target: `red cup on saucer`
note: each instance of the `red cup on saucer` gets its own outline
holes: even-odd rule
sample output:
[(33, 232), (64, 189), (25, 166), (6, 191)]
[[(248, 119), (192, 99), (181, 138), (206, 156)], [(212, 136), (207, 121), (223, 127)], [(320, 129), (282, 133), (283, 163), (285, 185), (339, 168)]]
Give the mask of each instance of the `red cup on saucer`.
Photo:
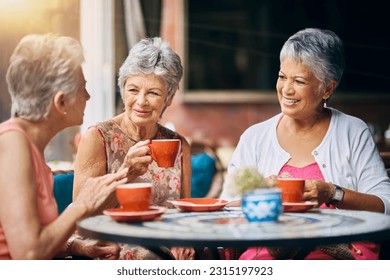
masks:
[(282, 202), (285, 203), (289, 203), (293, 202), (295, 203), (299, 202), (303, 202), (303, 195), (304, 191), (305, 181), (304, 179), (292, 178), (278, 178), (277, 181), (277, 186), (281, 189), (282, 193)]
[(150, 208), (152, 195), (152, 183), (129, 183), (127, 184), (123, 184), (116, 187), (116, 196), (119, 203), (122, 209), (126, 211), (146, 211)]

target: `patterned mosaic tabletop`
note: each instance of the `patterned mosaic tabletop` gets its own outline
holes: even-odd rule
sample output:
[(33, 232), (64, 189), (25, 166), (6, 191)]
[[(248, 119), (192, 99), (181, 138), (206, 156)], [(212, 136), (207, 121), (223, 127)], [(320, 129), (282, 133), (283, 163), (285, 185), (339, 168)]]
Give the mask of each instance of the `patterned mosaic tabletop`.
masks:
[(390, 216), (373, 212), (323, 209), (315, 209), (302, 213), (283, 213), (277, 222), (255, 223), (249, 223), (239, 208), (210, 212), (182, 212), (176, 209), (170, 209), (161, 216), (151, 221), (135, 223), (116, 222), (108, 216), (102, 215), (85, 219), (78, 224), (78, 228), (81, 233), (92, 238), (143, 245), (154, 246), (237, 246), (241, 247), (258, 245), (277, 246), (292, 246), (303, 243), (308, 246), (363, 240), (375, 241), (390, 236)]

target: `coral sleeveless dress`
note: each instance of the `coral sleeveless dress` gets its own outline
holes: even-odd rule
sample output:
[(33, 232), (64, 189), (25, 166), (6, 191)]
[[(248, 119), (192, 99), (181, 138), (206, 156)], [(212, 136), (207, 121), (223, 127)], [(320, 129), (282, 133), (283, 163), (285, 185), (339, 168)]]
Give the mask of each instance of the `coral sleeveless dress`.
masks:
[[(35, 186), (37, 189), (37, 196), (36, 200), (38, 209), (39, 219), (42, 225), (46, 225), (55, 220), (58, 216), (58, 209), (56, 201), (53, 194), (53, 177), (51, 169), (47, 165), (43, 157), (35, 145), (23, 129), (11, 121), (7, 121), (0, 124), (0, 135), (12, 131), (20, 131), (26, 138), (30, 146), (31, 153), (33, 164), (33, 168), (35, 176)], [(0, 259), (11, 259), (5, 235), (0, 222)]]

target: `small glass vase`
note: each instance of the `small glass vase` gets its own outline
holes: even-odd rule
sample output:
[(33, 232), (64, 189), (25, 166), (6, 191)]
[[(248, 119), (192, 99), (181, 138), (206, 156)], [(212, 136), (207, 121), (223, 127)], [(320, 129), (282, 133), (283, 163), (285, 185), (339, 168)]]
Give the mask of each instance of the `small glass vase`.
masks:
[(282, 202), (281, 197), (281, 190), (278, 188), (261, 188), (244, 194), (242, 200), (242, 210), (246, 218), (250, 222), (276, 222), (283, 210)]

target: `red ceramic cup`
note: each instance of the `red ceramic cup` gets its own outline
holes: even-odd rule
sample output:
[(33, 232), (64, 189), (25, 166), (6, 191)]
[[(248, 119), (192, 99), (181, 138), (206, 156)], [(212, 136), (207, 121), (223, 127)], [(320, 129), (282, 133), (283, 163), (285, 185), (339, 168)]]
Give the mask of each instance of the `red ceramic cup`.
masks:
[(152, 140), (150, 145), (149, 146), (151, 150), (151, 154), (152, 158), (156, 161), (158, 166), (166, 168), (175, 166), (174, 165), (179, 151), (180, 146), (180, 142), (181, 143), (179, 139), (155, 139), (157, 140)]
[(282, 190), (282, 202), (294, 203), (299, 202), (303, 202), (303, 197), (305, 181), (304, 179), (290, 178), (278, 178), (277, 182), (277, 186)]
[(151, 204), (152, 192), (152, 183), (129, 183), (127, 184), (123, 184), (116, 187), (116, 196), (119, 203), (122, 208), (127, 211), (145, 211), (149, 209)]

